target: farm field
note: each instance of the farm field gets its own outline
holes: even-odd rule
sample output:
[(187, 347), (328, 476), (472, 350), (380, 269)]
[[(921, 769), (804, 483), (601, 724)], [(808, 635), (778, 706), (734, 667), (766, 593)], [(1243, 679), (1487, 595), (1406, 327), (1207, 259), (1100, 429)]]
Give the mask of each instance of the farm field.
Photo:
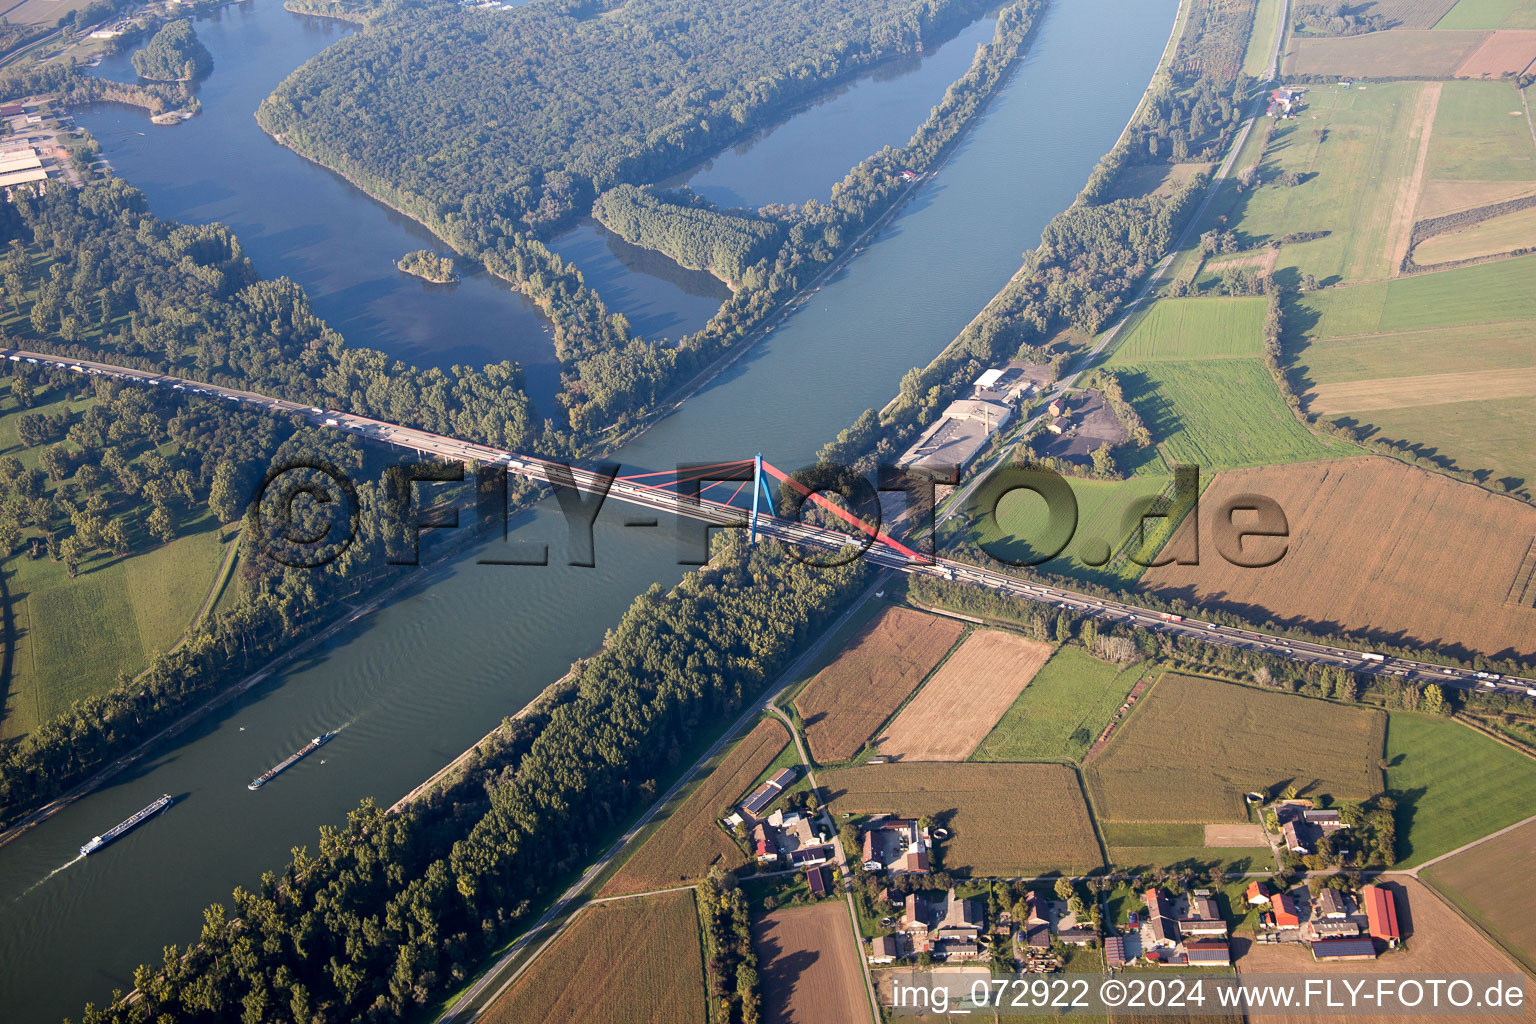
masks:
[(1438, 641), (1470, 651), (1532, 653), (1536, 648), (1536, 607), (1512, 599), (1511, 588), (1536, 530), (1536, 511), (1518, 501), (1377, 456), (1229, 472), (1218, 475), (1203, 496), (1202, 510), (1217, 509), (1226, 498), (1245, 493), (1262, 493), (1279, 503), (1289, 520), (1289, 551), (1277, 564), (1261, 569), (1239, 568), (1213, 556), (1196, 566), (1169, 565), (1148, 570), (1141, 582), (1147, 588), (1246, 612), (1258, 618), (1354, 632), (1420, 648)]
[(1262, 355), (1263, 329), (1267, 300), (1261, 297), (1163, 299), (1152, 304), (1127, 337), (1118, 343), (1107, 365), (1112, 367), (1164, 360), (1184, 360)]
[(762, 721), (732, 749), (720, 764), (692, 789), (620, 867), (598, 894), (604, 896), (649, 890), (701, 879), (716, 862), (731, 869), (745, 863), (747, 859), (735, 842), (722, 831), (716, 820), (724, 809), (740, 797), (790, 742), (787, 731), (775, 721)]
[(1455, 722), (1406, 712), (1390, 713), (1386, 739), (1388, 789), (1398, 801), (1398, 865), (1411, 867), (1536, 814), (1536, 761)]
[(1197, 870), (1217, 866), (1230, 874), (1268, 870), (1274, 867), (1274, 857), (1257, 826), (1226, 826), (1233, 835), (1214, 845), (1209, 842), (1211, 830), (1222, 827), (1180, 822), (1101, 822), (1101, 829), (1109, 851), (1109, 863), (1120, 870), (1191, 867)]
[[(1370, 961), (1314, 962), (1304, 944), (1264, 944), (1239, 942), (1238, 975), (1282, 974), (1333, 975), (1451, 976), (1481, 973), (1519, 973), (1519, 967), (1417, 880), (1395, 875), (1388, 886), (1396, 891), (1399, 922), (1406, 934), (1405, 949)], [(1341, 1019), (1337, 1016), (1264, 1013), (1263, 1019), (1274, 1024), (1324, 1024)], [(1528, 1006), (1524, 1012), (1480, 1015), (1478, 1019), (1496, 1024), (1528, 1024), (1532, 1017)], [(1381, 1022), (1402, 1021), (1402, 1016), (1374, 1015), (1351, 1015), (1348, 1019)]]
[(831, 898), (813, 906), (779, 910), (762, 916), (753, 923), (753, 942), (759, 959), (764, 1024), (850, 1024), (868, 1021), (870, 1012), (857, 945), (845, 903)]
[(1536, 972), (1536, 919), (1529, 906), (1510, 898), (1510, 894), (1527, 887), (1530, 867), (1536, 860), (1536, 823), (1531, 823), (1429, 867), (1420, 876), (1453, 904), (1474, 920), (1529, 969)]
[[(1149, 473), (1124, 481), (1069, 480), (1077, 505), (1077, 526), (1062, 554), (1042, 564), (1044, 570), (1116, 587), (1133, 585), (1143, 568), (1121, 556), (1095, 567), (1084, 560), (1102, 561), (1106, 553), (1116, 552), (1135, 534), (1137, 524), (1126, 520), (1142, 500), (1155, 497), (1169, 485), (1171, 477)], [(1060, 541), (1059, 528), (1050, 523), (1045, 500), (1032, 492), (1020, 490), (1005, 494), (999, 500), (984, 486), (975, 492), (973, 514), (981, 518), (969, 535), (974, 542), (985, 545), (990, 554), (1016, 564), (1032, 563)], [(996, 516), (990, 515), (995, 500)]]
[(1496, 78), (1519, 75), (1536, 59), (1536, 31), (1502, 29), (1492, 33), (1478, 48), (1474, 50), (1456, 71), (1458, 78)]
[(794, 705), (803, 722), (812, 757), (824, 764), (850, 759), (939, 662), (967, 628), (964, 622), (902, 608), (889, 608), (859, 632), (847, 648), (794, 698)]
[(1435, 26), (1439, 29), (1474, 29), (1529, 28), (1536, 27), (1536, 3), (1531, 0), (1459, 0)]
[(1517, 91), (1509, 82), (1452, 81), (1443, 84), (1432, 136), (1426, 174), (1432, 180), (1461, 180), (1478, 182), (1536, 180), (1536, 146)]
[(1486, 30), (1429, 30), (1404, 28), (1344, 37), (1297, 37), (1290, 43), (1283, 66), (1287, 76), (1334, 76), (1359, 79), (1450, 78), (1487, 36)]
[(1059, 648), (971, 755), (973, 761), (1080, 760), (1126, 698), (1141, 670), (1128, 669), (1095, 659), (1077, 647)]
[(867, 814), (890, 812), (912, 817), (931, 816), (953, 835), (939, 844), (939, 860), (949, 873), (1009, 877), (1061, 871), (1081, 873), (1103, 866), (1101, 854), (1075, 771), (1068, 767), (1054, 764), (892, 763), (825, 772), (821, 777), (835, 816), (845, 813)]
[(905, 761), (964, 761), (994, 726), (1053, 653), (1050, 645), (993, 628), (973, 631), (892, 722), (878, 742), (881, 753)]
[(585, 1024), (632, 1024), (663, 1021), (669, 1024), (705, 1024), (707, 1011), (698, 915), (691, 889), (595, 905), (580, 910), (575, 921), (479, 1019), (489, 1024), (526, 1024), (533, 1021), (581, 1021)]
[(1449, 458), (1460, 468), (1484, 470), (1486, 479), (1529, 493), (1536, 488), (1536, 452), (1529, 440), (1536, 435), (1536, 397), (1495, 401), (1477, 401), (1371, 412), (1367, 420), (1386, 438), (1411, 440), (1426, 453)]
[(1536, 366), (1506, 369), (1476, 370), (1463, 372), (1321, 384), (1312, 389), (1308, 402), (1309, 408), (1321, 415), (1330, 416), (1345, 412), (1365, 412), (1471, 401), (1492, 400), (1536, 396)]
[(1373, 0), (1367, 13), (1382, 16), (1391, 28), (1432, 28), (1454, 7), (1457, 0)]
[(1417, 220), (1424, 220), (1536, 194), (1536, 181), (1486, 181), (1425, 180), (1421, 188), (1415, 216)]
[[(1169, 673), (1156, 682), (1085, 773), (1097, 814), (1114, 822), (1238, 822), (1247, 820), (1243, 793), (1293, 783), (1305, 795), (1329, 794), (1339, 798), (1367, 798), (1381, 792), (1379, 762), (1385, 718), (1379, 712), (1335, 705), (1288, 694)], [(1272, 738), (1282, 728), (1289, 741), (1275, 744)]]
[(1529, 343), (1536, 321), (1512, 321), (1497, 323), (1308, 339), (1296, 356), (1294, 367), (1308, 382), (1323, 385), (1478, 370), (1511, 370), (1536, 365), (1536, 355)]
[(1299, 423), (1280, 397), (1274, 382), (1260, 360), (1250, 358), (1148, 363), (1121, 370), (1123, 391), (1156, 440), (1161, 460), (1146, 460), (1136, 471), (1168, 472), (1174, 465), (1193, 465), (1208, 473), (1240, 466), (1314, 460), (1355, 453), (1358, 449), (1341, 442), (1316, 436)]
[(1529, 208), (1493, 218), (1460, 230), (1442, 233), (1426, 239), (1413, 248), (1414, 261), (1421, 266), (1427, 267), (1449, 262), (1511, 253), (1521, 249), (1536, 248), (1536, 208)]

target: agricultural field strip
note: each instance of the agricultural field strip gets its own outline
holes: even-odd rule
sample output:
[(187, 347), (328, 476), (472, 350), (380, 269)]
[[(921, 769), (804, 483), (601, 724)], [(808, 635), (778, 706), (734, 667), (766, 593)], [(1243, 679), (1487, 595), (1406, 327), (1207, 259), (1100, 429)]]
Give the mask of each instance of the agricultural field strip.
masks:
[(1428, 405), (1536, 396), (1536, 366), (1437, 374), (1412, 377), (1395, 377), (1316, 385), (1308, 396), (1309, 410), (1323, 415)]

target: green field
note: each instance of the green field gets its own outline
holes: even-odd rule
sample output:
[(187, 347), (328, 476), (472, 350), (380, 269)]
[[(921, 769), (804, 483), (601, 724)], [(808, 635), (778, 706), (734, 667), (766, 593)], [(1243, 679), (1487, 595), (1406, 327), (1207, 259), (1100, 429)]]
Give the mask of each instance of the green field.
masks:
[(1536, 254), (1366, 285), (1328, 289), (1301, 297), (1296, 306), (1301, 321), (1295, 326), (1313, 337), (1331, 337), (1355, 334), (1371, 334), (1519, 320), (1536, 320)]
[[(1116, 551), (1135, 533), (1136, 524), (1125, 522), (1140, 500), (1157, 496), (1170, 482), (1170, 477), (1148, 474), (1125, 481), (1113, 482), (1071, 479), (1069, 483), (1078, 505), (1077, 523), (1071, 541), (1061, 555), (1042, 565), (1044, 571), (1090, 580), (1108, 586), (1128, 586), (1141, 576), (1142, 567), (1121, 556), (1095, 568), (1082, 559), (1100, 560), (1105, 549)], [(995, 519), (990, 513), (991, 500), (985, 489), (978, 489), (975, 508), (988, 511), (970, 533), (971, 539), (988, 545), (988, 549), (1017, 564), (1037, 558), (1061, 527), (1051, 525), (1045, 500), (1032, 492), (1020, 490), (1006, 494), (997, 502)]]
[(1152, 361), (1251, 356), (1261, 356), (1263, 348), (1263, 327), (1268, 300), (1260, 297), (1230, 298), (1161, 299), (1152, 304), (1127, 337), (1117, 344), (1108, 366), (1129, 365)]
[(1388, 439), (1411, 441), (1425, 457), (1442, 456), (1452, 460), (1461, 469), (1484, 472), (1487, 480), (1503, 481), (1512, 488), (1530, 490), (1536, 483), (1536, 448), (1531, 444), (1536, 435), (1536, 398), (1513, 398), (1499, 400), (1462, 402), (1388, 410), (1375, 410), (1359, 415)]
[(1254, 359), (1214, 359), (1198, 361), (1149, 363), (1121, 370), (1124, 392), (1156, 440), (1161, 461), (1146, 459), (1134, 471), (1165, 473), (1178, 464), (1198, 466), (1206, 476), (1223, 469), (1301, 461), (1356, 454), (1357, 448), (1316, 436), (1299, 423), (1289, 408), (1281, 401), (1277, 387), (1262, 363)]
[(1523, 29), (1536, 28), (1536, 0), (1460, 0), (1433, 28), (1446, 30), (1457, 29), (1473, 30), (1502, 28), (1511, 29)]
[[(1275, 271), (1276, 279), (1291, 285), (1308, 272), (1324, 282), (1385, 278), (1391, 270), (1388, 235), (1399, 183), (1411, 174), (1416, 153), (1409, 130), (1420, 85), (1411, 83), (1373, 84), (1366, 90), (1320, 84), (1308, 88), (1301, 117), (1277, 123), (1259, 169), (1263, 184), (1251, 191), (1239, 188), (1235, 180), (1226, 185), (1207, 210), (1196, 233), (1219, 227), (1230, 227), (1247, 246), (1296, 232), (1327, 231), (1327, 236), (1303, 243), (1287, 244), (1281, 249)], [(1251, 165), (1262, 129), (1271, 122), (1262, 118), (1236, 167)], [(1276, 180), (1287, 171), (1303, 175), (1303, 183), (1287, 187)]]
[(974, 761), (1080, 760), (1125, 699), (1140, 672), (1097, 660), (1076, 647), (1059, 648), (969, 758)]
[(1397, 802), (1397, 847), (1399, 866), (1415, 865), (1536, 814), (1536, 761), (1453, 721), (1406, 712), (1392, 712), (1386, 730), (1387, 788)]
[(1183, 822), (1100, 822), (1101, 832), (1108, 847), (1111, 866), (1123, 870), (1190, 867), (1201, 871), (1215, 866), (1230, 874), (1268, 870), (1274, 866), (1273, 852), (1267, 847), (1218, 848), (1205, 846), (1203, 824)]
[(1530, 340), (1536, 335), (1536, 321), (1515, 321), (1489, 325), (1468, 325), (1412, 331), (1327, 338), (1305, 341), (1296, 356), (1296, 366), (1310, 383), (1331, 383), (1522, 367), (1536, 363), (1536, 349)]
[(1247, 820), (1243, 793), (1293, 784), (1305, 795), (1363, 799), (1376, 795), (1381, 789), (1380, 760), (1385, 719), (1380, 712), (1332, 704), (1289, 694), (1169, 673), (1155, 683), (1085, 771), (1092, 803), (1100, 817), (1117, 822), (1241, 822)]
[(1505, 82), (1453, 81), (1444, 83), (1438, 104), (1425, 173), (1428, 179), (1468, 181), (1536, 180), (1536, 143), (1524, 115), (1520, 97), (1512, 84)]

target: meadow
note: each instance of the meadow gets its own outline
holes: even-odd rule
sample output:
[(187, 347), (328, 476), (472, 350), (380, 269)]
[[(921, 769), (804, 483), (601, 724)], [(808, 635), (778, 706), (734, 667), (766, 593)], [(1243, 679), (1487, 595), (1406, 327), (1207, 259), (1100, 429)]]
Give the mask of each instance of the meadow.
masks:
[[(1099, 565), (1087, 564), (1119, 551), (1136, 532), (1137, 523), (1126, 521), (1144, 500), (1155, 497), (1170, 485), (1171, 477), (1149, 473), (1123, 481), (1069, 480), (1077, 506), (1077, 519), (1069, 542), (1059, 555), (1041, 565), (1042, 570), (1115, 587), (1131, 586), (1141, 573), (1143, 567), (1121, 556)], [(1044, 499), (1030, 491), (1019, 490), (1004, 494), (995, 506), (995, 518), (991, 513), (992, 494), (984, 487), (977, 490), (974, 504), (981, 520), (971, 529), (970, 537), (993, 554), (1013, 564), (1032, 562), (1056, 547), (1066, 524), (1052, 523)]]
[(1052, 655), (1052, 646), (1001, 630), (980, 628), (970, 634), (888, 726), (878, 741), (880, 753), (906, 761), (961, 761), (966, 759)]
[(1126, 337), (1118, 342), (1108, 363), (1110, 367), (1166, 360), (1183, 360), (1262, 355), (1262, 336), (1267, 300), (1261, 297), (1164, 299), (1152, 304)]
[(1098, 660), (1075, 646), (1059, 648), (971, 755), (972, 761), (1018, 761), (1063, 760), (1080, 761), (1126, 698), (1142, 670), (1118, 666)]
[(1492, 218), (1462, 230), (1439, 234), (1426, 239), (1413, 249), (1415, 263), (1426, 267), (1457, 261), (1505, 254), (1536, 247), (1536, 207)]
[(1280, 562), (1262, 569), (1242, 568), (1212, 556), (1197, 566), (1168, 565), (1147, 570), (1141, 585), (1240, 610), (1251, 617), (1335, 632), (1346, 631), (1408, 647), (1442, 646), (1460, 652), (1536, 654), (1536, 609), (1506, 600), (1536, 529), (1536, 509), (1515, 500), (1384, 458), (1370, 456), (1327, 462), (1232, 471), (1218, 475), (1202, 497), (1203, 508), (1215, 509), (1234, 495), (1256, 493), (1271, 497), (1286, 512), (1289, 528), (1288, 550)]
[(1271, 870), (1275, 866), (1273, 851), (1266, 845), (1235, 847), (1215, 847), (1206, 845), (1205, 826), (1197, 823), (1175, 822), (1125, 822), (1103, 821), (1100, 826), (1109, 854), (1109, 865), (1120, 870), (1133, 871), (1157, 868), (1172, 869), (1188, 867), (1201, 872), (1215, 867), (1229, 874)]
[(1051, 764), (912, 763), (863, 766), (824, 773), (820, 778), (835, 817), (845, 814), (893, 813), (915, 817), (930, 816), (953, 834), (939, 842), (938, 856), (944, 870), (961, 875), (1013, 877), (1054, 872), (1084, 873), (1102, 866), (1102, 856), (1075, 771), (1068, 766)]
[(1404, 712), (1391, 712), (1386, 730), (1387, 784), (1389, 793), (1397, 800), (1397, 849), (1399, 866), (1413, 866), (1536, 814), (1536, 761), (1451, 720)]
[(822, 763), (834, 763), (852, 757), (934, 668), (966, 630), (966, 623), (905, 608), (888, 608), (861, 630), (844, 650), (794, 698), (794, 706), (802, 721), (812, 757)]
[(1276, 32), (1280, 30), (1281, 0), (1259, 0), (1254, 19), (1254, 28), (1249, 39), (1243, 62), (1243, 73), (1256, 79), (1260, 77), (1268, 66)]
[(1175, 465), (1194, 465), (1207, 474), (1234, 467), (1314, 460), (1355, 453), (1357, 449), (1332, 439), (1318, 437), (1301, 425), (1280, 397), (1276, 385), (1262, 363), (1254, 359), (1219, 359), (1198, 361), (1149, 363), (1121, 370), (1125, 394), (1155, 438), (1163, 465), (1149, 459), (1137, 467), (1137, 472), (1167, 472)]
[(1528, 888), (1530, 867), (1536, 860), (1536, 823), (1530, 823), (1422, 870), (1421, 877), (1498, 941), (1506, 950), (1520, 959), (1528, 971), (1536, 971), (1536, 917), (1525, 902), (1510, 899), (1510, 894)]
[(701, 879), (715, 863), (732, 870), (748, 862), (737, 842), (725, 834), (718, 822), (728, 807), (745, 794), (759, 776), (790, 743), (786, 730), (775, 721), (763, 721), (729, 751), (725, 759), (687, 794), (643, 841), (601, 889), (601, 896), (643, 891)]
[(1445, 81), (1434, 124), (1426, 173), (1430, 179), (1478, 181), (1536, 180), (1536, 142), (1526, 121), (1519, 93), (1510, 82)]
[(585, 1024), (632, 1024), (639, 1021), (665, 1021), (669, 1024), (706, 1024), (707, 1014), (698, 914), (691, 889), (589, 906), (579, 911), (575, 920), (479, 1018), (487, 1024), (525, 1024), (530, 1021), (581, 1021)]
[(1335, 705), (1288, 694), (1169, 673), (1156, 682), (1085, 772), (1096, 811), (1103, 819), (1119, 822), (1214, 822), (1247, 820), (1243, 794), (1293, 784), (1305, 795), (1329, 794), (1338, 798), (1367, 798), (1381, 792), (1379, 762), (1385, 718), (1379, 712)]

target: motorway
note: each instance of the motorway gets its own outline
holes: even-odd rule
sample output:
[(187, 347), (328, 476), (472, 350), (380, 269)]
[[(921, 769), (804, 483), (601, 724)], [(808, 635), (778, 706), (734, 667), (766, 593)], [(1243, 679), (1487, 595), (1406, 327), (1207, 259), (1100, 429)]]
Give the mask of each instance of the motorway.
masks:
[[(1032, 582), (1000, 571), (941, 558), (914, 562), (883, 542), (887, 535), (873, 531), (865, 538), (765, 515), (758, 524), (761, 534), (796, 546), (836, 550), (857, 542), (868, 546), (862, 555), (882, 568), (973, 585), (1115, 624), (1321, 665), (1345, 668), (1359, 673), (1392, 675), (1415, 682), (1536, 697), (1536, 681), (1385, 656), (1372, 651), (1311, 642), (1147, 609), (1141, 606)], [(254, 393), (126, 367), (9, 348), (0, 352), (8, 360), (113, 378), (245, 404), (270, 412), (297, 415), (313, 425), (339, 430), (364, 439), (388, 443), (442, 459), (498, 465), (539, 485), (557, 486), (566, 473), (579, 491), (606, 494), (623, 502), (724, 527), (743, 527), (744, 512), (728, 504), (680, 496), (669, 491), (623, 479), (611, 479), (585, 470), (392, 423), (299, 404)]]

